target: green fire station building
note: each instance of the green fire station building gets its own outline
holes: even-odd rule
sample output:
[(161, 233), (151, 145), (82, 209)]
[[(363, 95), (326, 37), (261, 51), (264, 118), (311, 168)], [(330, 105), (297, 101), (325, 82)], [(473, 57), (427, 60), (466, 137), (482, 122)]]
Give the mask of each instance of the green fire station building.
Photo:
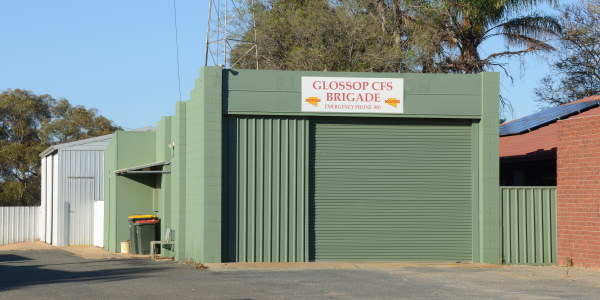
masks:
[(500, 243), (498, 157), (499, 73), (485, 73), (473, 75), (317, 72), (235, 70), (207, 67), (202, 69), (189, 101), (176, 103), (176, 114), (159, 120), (155, 132), (116, 132), (105, 153), (105, 249), (119, 251), (121, 241), (129, 240), (128, 215), (153, 214), (161, 218), (161, 232), (168, 228), (173, 230), (171, 245), (166, 245), (163, 254), (181, 261), (214, 262), (390, 261), (448, 261), (500, 263)]

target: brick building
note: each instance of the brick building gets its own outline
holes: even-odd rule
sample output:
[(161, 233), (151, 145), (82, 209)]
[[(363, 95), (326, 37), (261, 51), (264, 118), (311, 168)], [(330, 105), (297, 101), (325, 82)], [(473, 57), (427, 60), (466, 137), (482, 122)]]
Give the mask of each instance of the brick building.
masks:
[(502, 124), (500, 129), (501, 185), (511, 186), (522, 185), (557, 185), (557, 243), (559, 264), (600, 268), (600, 129), (600, 94), (572, 102), (568, 104), (546, 110), (512, 122)]

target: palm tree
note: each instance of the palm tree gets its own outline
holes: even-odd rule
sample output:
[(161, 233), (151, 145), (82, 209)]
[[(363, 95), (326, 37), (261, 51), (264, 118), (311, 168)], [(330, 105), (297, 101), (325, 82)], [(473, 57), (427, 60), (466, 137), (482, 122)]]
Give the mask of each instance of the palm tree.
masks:
[[(561, 27), (558, 21), (553, 17), (539, 14), (534, 12), (526, 15), (521, 14), (533, 9), (543, 3), (556, 4), (557, 0), (440, 0), (436, 1), (421, 1), (421, 4), (426, 3), (428, 8), (420, 11), (421, 16), (416, 18), (414, 29), (417, 37), (421, 37), (422, 52), (425, 72), (477, 73), (496, 66), (504, 67), (498, 60), (531, 53), (547, 52), (555, 49), (546, 41), (551, 37), (558, 35), (561, 31)], [(484, 42), (495, 37), (503, 38), (507, 43), (506, 48), (482, 57), (481, 47)]]

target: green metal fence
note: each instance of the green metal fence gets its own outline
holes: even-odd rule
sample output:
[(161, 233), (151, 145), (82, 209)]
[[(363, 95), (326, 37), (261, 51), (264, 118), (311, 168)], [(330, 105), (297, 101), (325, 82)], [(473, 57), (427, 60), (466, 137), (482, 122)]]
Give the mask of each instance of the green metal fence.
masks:
[(508, 264), (541, 265), (552, 265), (557, 263), (556, 238), (556, 187), (540, 186), (525, 186), (521, 187), (501, 187), (502, 215), (502, 239), (503, 263)]

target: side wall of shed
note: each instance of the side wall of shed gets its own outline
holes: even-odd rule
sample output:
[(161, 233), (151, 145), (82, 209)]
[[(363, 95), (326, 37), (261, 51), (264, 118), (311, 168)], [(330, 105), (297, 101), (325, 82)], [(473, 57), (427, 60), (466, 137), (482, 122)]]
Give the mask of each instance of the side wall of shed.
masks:
[[(186, 238), (186, 195), (186, 145), (186, 129), (185, 125), (186, 115), (186, 102), (177, 102), (176, 107), (176, 112), (172, 119), (171, 135), (174, 145), (173, 156), (171, 162), (171, 191), (170, 195), (171, 211), (170, 218), (172, 219), (167, 221), (171, 226), (175, 233), (174, 240), (175, 241), (174, 254), (176, 260), (186, 260), (185, 250)], [(168, 218), (165, 214), (162, 218)]]
[[(171, 188), (172, 174), (170, 173), (172, 169), (172, 163), (174, 156), (174, 143), (172, 139), (172, 117), (164, 117), (157, 123), (156, 130), (156, 156), (155, 161), (158, 162), (164, 161), (170, 164), (164, 166), (163, 171), (167, 172), (157, 177), (158, 182), (157, 185), (159, 188), (157, 191), (159, 199), (157, 205), (157, 214), (161, 221), (161, 237), (161, 241), (164, 237), (162, 236), (167, 228), (174, 228), (173, 211), (173, 203), (171, 195), (172, 190)], [(172, 246), (168, 249), (164, 249), (163, 255), (169, 257), (174, 256)]]
[(117, 211), (116, 202), (116, 177), (113, 172), (117, 169), (117, 152), (118, 148), (117, 141), (117, 133), (115, 135), (105, 150), (104, 155), (104, 194), (105, 198), (104, 205), (104, 237), (103, 248), (113, 251), (117, 251), (116, 228), (116, 209)]
[(162, 233), (168, 227), (174, 231), (172, 250), (166, 250), (164, 256), (174, 256), (176, 261), (217, 262), (221, 261), (221, 145), (222, 134), (221, 68), (204, 68), (200, 78), (196, 81), (196, 85), (188, 102), (177, 102), (175, 115), (163, 119), (157, 125), (157, 160), (163, 158), (171, 164), (165, 167), (171, 174), (163, 174), (161, 182), (161, 193), (163, 201), (159, 213), (162, 220)]
[(62, 240), (62, 245), (93, 245), (93, 239), (94, 203), (97, 201), (102, 201), (104, 197), (103, 183), (104, 167), (104, 154), (102, 150), (72, 150), (66, 149), (58, 151), (58, 175), (59, 201), (62, 202), (64, 212), (62, 226), (59, 230), (59, 240)]
[(222, 70), (218, 68), (202, 68), (201, 77), (197, 81), (187, 105), (186, 118), (186, 129), (187, 147), (186, 158), (187, 162), (186, 177), (186, 242), (185, 251), (188, 259), (201, 262), (221, 262), (221, 175), (222, 151), (222, 99), (221, 90)]
[(106, 182), (105, 195), (109, 196), (105, 200), (105, 243), (105, 248), (111, 251), (120, 252), (121, 248), (120, 242), (129, 240), (129, 226), (127, 216), (137, 214), (154, 214), (153, 202), (156, 184), (154, 176), (139, 175), (125, 176), (116, 176), (115, 171), (121, 169), (133, 166), (146, 164), (154, 162), (156, 155), (156, 137), (155, 132), (116, 132), (113, 140), (106, 150), (105, 159), (105, 176)]

